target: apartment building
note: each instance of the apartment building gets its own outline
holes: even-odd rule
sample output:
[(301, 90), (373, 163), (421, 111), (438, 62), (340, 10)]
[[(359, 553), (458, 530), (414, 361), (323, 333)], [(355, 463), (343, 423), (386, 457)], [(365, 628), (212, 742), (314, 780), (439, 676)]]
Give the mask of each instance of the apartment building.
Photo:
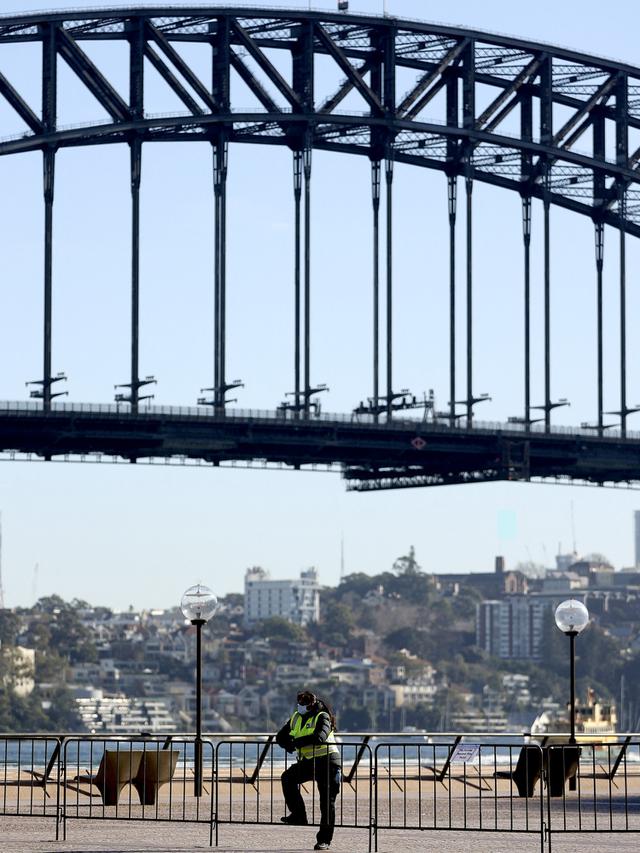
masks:
[(544, 624), (544, 615), (550, 603), (548, 599), (529, 595), (508, 596), (501, 600), (491, 600), (480, 602), (476, 607), (476, 645), (492, 655), (505, 659), (540, 659)]
[(304, 626), (319, 620), (319, 591), (318, 574), (316, 568), (310, 568), (301, 572), (298, 580), (272, 580), (268, 571), (259, 567), (247, 569), (245, 576), (245, 601), (244, 622), (248, 626), (273, 617), (280, 617), (296, 624)]

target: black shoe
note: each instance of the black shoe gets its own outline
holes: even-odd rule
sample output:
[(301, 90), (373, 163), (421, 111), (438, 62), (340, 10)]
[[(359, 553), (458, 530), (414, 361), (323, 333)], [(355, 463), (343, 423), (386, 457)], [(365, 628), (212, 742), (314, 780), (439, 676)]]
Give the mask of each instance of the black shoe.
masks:
[(306, 815), (302, 816), (298, 816), (291, 814), (280, 818), (282, 822), (289, 825), (297, 825), (304, 826), (308, 825), (308, 820)]
[(314, 850), (327, 850), (330, 848), (330, 844), (326, 842), (319, 842), (314, 845)]

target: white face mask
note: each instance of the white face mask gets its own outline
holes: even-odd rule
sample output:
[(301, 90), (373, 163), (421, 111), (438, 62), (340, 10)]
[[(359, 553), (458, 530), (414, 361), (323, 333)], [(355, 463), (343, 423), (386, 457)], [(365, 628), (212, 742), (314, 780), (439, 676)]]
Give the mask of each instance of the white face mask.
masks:
[(308, 706), (299, 704), (298, 703), (297, 708), (298, 713), (302, 715), (306, 714), (308, 710)]

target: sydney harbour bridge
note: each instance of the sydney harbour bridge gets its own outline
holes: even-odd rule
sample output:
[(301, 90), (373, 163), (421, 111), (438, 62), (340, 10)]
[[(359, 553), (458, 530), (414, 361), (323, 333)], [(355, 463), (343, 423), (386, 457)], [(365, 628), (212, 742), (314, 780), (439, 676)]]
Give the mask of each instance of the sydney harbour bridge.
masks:
[[(350, 488), (363, 490), (499, 480), (549, 479), (604, 484), (633, 484), (640, 481), (640, 434), (632, 433), (627, 372), (627, 238), (640, 235), (640, 68), (514, 38), (396, 18), (252, 8), (171, 6), (0, 16), (0, 95), (25, 127), (21, 134), (0, 138), (0, 156), (31, 152), (43, 159), (43, 266), (42, 371), (25, 402), (0, 403), (0, 452), (50, 459), (95, 456), (133, 461), (155, 459), (339, 469)], [(64, 377), (53, 369), (53, 234), (56, 155), (61, 149), (101, 145), (127, 146), (130, 154), (131, 221), (130, 376), (114, 401), (89, 405), (61, 401)], [(159, 140), (209, 146), (214, 204), (211, 340), (211, 386), (192, 408), (150, 406), (146, 389), (152, 378), (140, 375), (140, 206), (142, 147)], [(271, 412), (232, 408), (227, 339), (227, 183), (229, 146), (247, 143), (287, 147), (292, 162), (291, 237), (292, 364), (283, 386), (292, 390)], [(311, 200), (314, 149), (368, 158), (371, 170), (371, 218), (370, 387), (353, 389), (354, 410), (337, 415), (322, 413), (318, 402), (324, 386), (314, 383), (312, 317), (311, 244)], [(438, 170), (448, 205), (448, 401), (439, 411), (432, 396), (420, 397), (395, 385), (394, 368), (394, 164)], [(522, 213), (522, 314), (507, 320), (521, 329), (522, 364), (520, 411), (501, 425), (479, 422), (475, 407), (486, 398), (474, 386), (474, 340), (473, 187), (480, 181), (519, 195)], [(571, 428), (554, 425), (554, 411), (568, 401), (553, 398), (552, 304), (551, 205), (592, 220), (595, 241), (593, 287), (597, 339), (593, 422)], [(61, 62), (99, 103), (107, 119), (60, 127), (57, 118)], [(2, 70), (2, 51), (6, 46), (35, 45), (41, 56), (41, 94), (36, 101)], [(605, 233), (612, 232), (619, 271), (616, 350), (605, 347), (603, 274)], [(541, 204), (543, 336), (532, 335), (532, 201)], [(126, 51), (127, 94), (90, 57), (91, 42), (118, 42)], [(157, 116), (146, 107), (145, 72), (152, 67), (184, 108)], [(617, 364), (619, 395), (615, 411), (605, 411), (605, 358)], [(185, 57), (185, 46), (196, 44), (209, 51), (209, 72), (205, 78)], [(531, 394), (533, 350), (543, 365), (542, 400)], [(317, 72), (318, 61), (334, 65), (342, 82), (329, 90)], [(251, 110), (233, 101), (234, 81), (242, 81), (255, 102)], [(345, 109), (356, 94), (360, 109)]]

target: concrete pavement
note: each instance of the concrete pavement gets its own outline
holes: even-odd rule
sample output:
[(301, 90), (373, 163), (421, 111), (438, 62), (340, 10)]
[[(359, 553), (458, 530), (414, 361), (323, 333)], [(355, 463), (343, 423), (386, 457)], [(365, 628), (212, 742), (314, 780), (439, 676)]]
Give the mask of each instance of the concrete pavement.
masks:
[[(209, 849), (208, 828), (202, 825), (98, 821), (69, 820), (66, 841), (55, 842), (55, 823), (52, 819), (0, 817), (0, 850), (4, 853), (42, 853), (53, 850), (62, 853), (192, 853)], [(379, 832), (379, 853), (422, 853), (429, 851), (441, 853), (540, 853), (540, 836), (518, 834), (438, 831), (430, 832), (388, 830)], [(313, 828), (305, 829), (257, 826), (222, 825), (219, 832), (219, 850), (229, 853), (244, 851), (259, 851), (263, 853), (305, 853), (312, 850), (315, 832)], [(553, 853), (632, 853), (637, 853), (640, 843), (639, 834), (585, 834), (553, 838)], [(364, 830), (338, 829), (331, 849), (338, 853), (367, 853), (368, 837)]]

